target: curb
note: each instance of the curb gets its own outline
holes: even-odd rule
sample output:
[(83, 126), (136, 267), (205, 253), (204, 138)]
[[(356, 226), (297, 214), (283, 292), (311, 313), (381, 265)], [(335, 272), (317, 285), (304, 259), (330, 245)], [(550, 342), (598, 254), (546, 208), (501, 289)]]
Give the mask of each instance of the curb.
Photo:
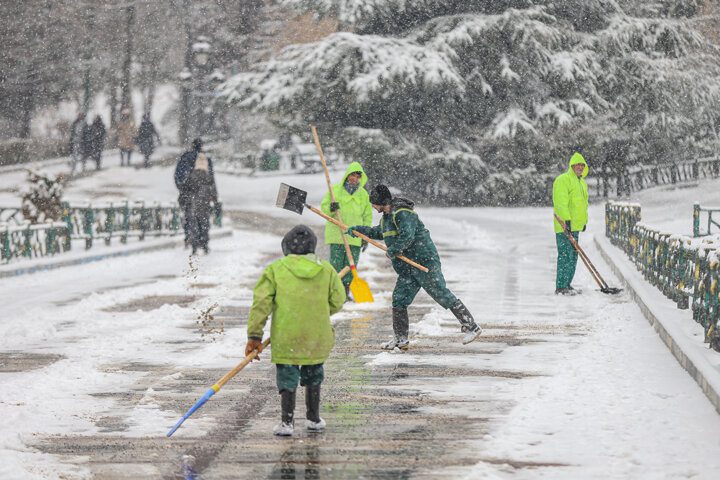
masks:
[[(636, 289), (628, 278), (636, 274), (642, 282), (646, 282), (632, 265), (632, 270), (613, 258), (610, 252), (610, 248), (616, 249), (619, 254), (626, 255), (623, 251), (617, 249), (604, 238), (594, 237), (594, 242), (604, 260), (623, 284), (625, 288), (639, 307), (645, 317), (655, 330), (679, 363), (697, 383), (701, 389), (718, 413), (720, 413), (720, 375), (716, 367), (710, 363), (706, 357), (687, 344), (690, 340), (673, 324), (671, 314), (663, 314), (663, 310), (670, 308), (677, 312), (675, 305), (658, 291), (656, 292), (669, 306), (665, 305), (659, 300), (651, 299), (649, 294), (644, 295)], [(648, 284), (654, 292), (656, 288)], [(687, 321), (694, 321), (690, 317)], [(678, 340), (681, 335), (683, 340)]]
[[(7, 278), (27, 274), (31, 274), (63, 267), (84, 264), (116, 257), (120, 257), (135, 254), (144, 253), (183, 246), (184, 242), (184, 238), (174, 238), (165, 242), (147, 246), (142, 245), (122, 250), (64, 260), (61, 259), (57, 261), (24, 267), (20, 266), (10, 270), (0, 270), (0, 278)], [(232, 236), (232, 229), (226, 228), (221, 228), (210, 232), (210, 238), (220, 238)]]

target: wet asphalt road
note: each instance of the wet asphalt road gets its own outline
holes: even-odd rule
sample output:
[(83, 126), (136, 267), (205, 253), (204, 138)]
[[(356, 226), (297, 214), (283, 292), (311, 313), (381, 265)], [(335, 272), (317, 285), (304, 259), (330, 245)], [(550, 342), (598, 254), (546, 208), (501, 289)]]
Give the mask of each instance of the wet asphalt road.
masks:
[[(505, 382), (519, 382), (538, 373), (493, 368), (492, 358), (507, 349), (545, 341), (553, 335), (560, 344), (584, 333), (579, 325), (571, 325), (508, 329), (498, 325), (485, 325), (486, 331), (481, 340), (468, 346), (461, 345), (458, 324), (449, 312), (445, 312), (442, 325), (448, 336), (413, 335), (411, 351), (384, 362), (371, 363), (380, 343), (392, 335), (389, 306), (350, 306), (350, 314), (336, 323), (336, 347), (326, 366), (326, 380), (323, 386), (322, 415), (329, 425), (323, 434), (310, 434), (304, 430), (304, 392), (299, 390), (296, 414), (296, 435), (292, 438), (275, 438), (270, 431), (279, 419), (279, 397), (275, 389), (274, 369), (266, 358), (243, 371), (192, 417), (209, 420), (213, 426), (197, 438), (180, 432), (168, 440), (161, 431), (155, 436), (132, 438), (122, 436), (128, 422), (121, 416), (104, 415), (94, 420), (101, 433), (94, 435), (59, 435), (35, 438), (32, 447), (57, 456), (62, 462), (87, 467), (97, 479), (178, 478), (232, 479), (347, 479), (457, 478), (479, 461), (506, 465), (509, 470), (540, 468), (544, 465), (493, 458), (481, 459), (473, 447), (514, 404), (507, 396), (494, 396), (494, 390)], [(160, 365), (137, 363), (107, 365), (108, 371), (141, 372), (142, 376), (132, 391), (96, 393), (128, 408), (140, 401), (146, 390), (151, 387), (161, 408), (177, 412), (178, 419), (227, 369), (183, 369), (181, 376), (168, 358), (168, 363)], [(208, 285), (194, 284), (184, 297), (145, 297), (130, 304), (108, 307), (117, 311), (152, 310), (168, 303), (191, 305), (202, 298)], [(383, 257), (377, 256), (364, 260), (364, 267), (373, 271), (371, 286), (377, 297), (391, 291), (396, 277)], [(215, 322), (222, 321), (223, 329), (244, 329), (248, 308), (219, 305), (213, 312)], [(238, 212), (229, 213), (237, 222), (251, 229), (265, 228), (280, 236), (292, 225)], [(422, 293), (411, 307), (411, 323), (419, 320), (435, 306), (431, 299)], [(25, 368), (16, 352), (11, 372), (52, 362), (52, 356), (27, 356)], [(199, 340), (198, 322), (188, 319), (188, 339), (177, 348), (192, 348)], [(465, 384), (474, 384), (473, 394), (429, 395), (426, 388), (461, 390)], [(509, 268), (503, 286), (511, 291), (518, 272)], [(194, 478), (181, 463), (184, 455), (192, 455)], [(467, 360), (468, 354), (484, 358), (475, 365)], [(508, 316), (516, 306), (511, 303), (506, 306)], [(248, 279), (247, 287), (252, 287), (255, 279)], [(233, 299), (247, 302), (250, 298), (238, 297)]]

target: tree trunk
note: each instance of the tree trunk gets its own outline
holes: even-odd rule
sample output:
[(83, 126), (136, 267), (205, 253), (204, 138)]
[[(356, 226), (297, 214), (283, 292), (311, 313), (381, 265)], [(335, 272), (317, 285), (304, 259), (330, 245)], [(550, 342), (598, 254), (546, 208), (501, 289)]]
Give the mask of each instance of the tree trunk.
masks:
[(122, 89), (121, 100), (121, 108), (123, 109), (127, 108), (132, 110), (131, 93), (131, 74), (133, 46), (132, 39), (132, 34), (135, 18), (135, 6), (128, 6), (126, 9), (126, 33), (125, 56), (123, 67), (123, 79), (121, 85)]

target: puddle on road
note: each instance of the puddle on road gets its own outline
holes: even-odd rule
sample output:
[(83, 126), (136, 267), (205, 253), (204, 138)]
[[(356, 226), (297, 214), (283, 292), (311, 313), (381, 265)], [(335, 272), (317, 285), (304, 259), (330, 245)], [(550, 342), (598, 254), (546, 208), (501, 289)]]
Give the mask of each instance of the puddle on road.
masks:
[(56, 362), (66, 357), (62, 355), (56, 354), (42, 354), (13, 351), (0, 352), (0, 372), (5, 373), (23, 372), (44, 367)]

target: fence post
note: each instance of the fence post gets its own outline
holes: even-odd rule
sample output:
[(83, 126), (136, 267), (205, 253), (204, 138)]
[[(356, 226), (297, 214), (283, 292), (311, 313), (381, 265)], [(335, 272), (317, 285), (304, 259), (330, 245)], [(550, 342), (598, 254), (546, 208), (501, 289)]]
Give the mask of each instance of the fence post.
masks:
[(9, 261), (11, 257), (11, 253), (10, 239), (9, 228), (7, 224), (3, 225), (5, 226), (0, 225), (0, 229), (4, 229), (4, 231), (0, 231), (0, 242), (2, 243), (1, 248), (1, 254), (0, 258), (4, 260)]
[(105, 244), (109, 246), (111, 243), (111, 239), (114, 231), (115, 217), (115, 208), (113, 202), (110, 202), (110, 206), (106, 208), (105, 231), (106, 230)]
[(693, 205), (693, 236), (696, 238), (700, 236), (700, 214), (701, 208), (699, 203), (695, 202)]
[(86, 241), (86, 249), (91, 249), (93, 242), (93, 229), (95, 218), (94, 211), (91, 204), (87, 204), (89, 205), (83, 209), (83, 219), (84, 223), (83, 228), (83, 232), (86, 236), (85, 243)]
[(121, 243), (127, 243), (130, 225), (130, 213), (129, 200), (126, 199), (122, 208), (123, 220), (122, 229), (124, 233), (121, 236)]
[(56, 231), (54, 226), (53, 221), (48, 221), (48, 229), (46, 235), (46, 252), (50, 255), (54, 255), (57, 249), (55, 248), (56, 236)]

